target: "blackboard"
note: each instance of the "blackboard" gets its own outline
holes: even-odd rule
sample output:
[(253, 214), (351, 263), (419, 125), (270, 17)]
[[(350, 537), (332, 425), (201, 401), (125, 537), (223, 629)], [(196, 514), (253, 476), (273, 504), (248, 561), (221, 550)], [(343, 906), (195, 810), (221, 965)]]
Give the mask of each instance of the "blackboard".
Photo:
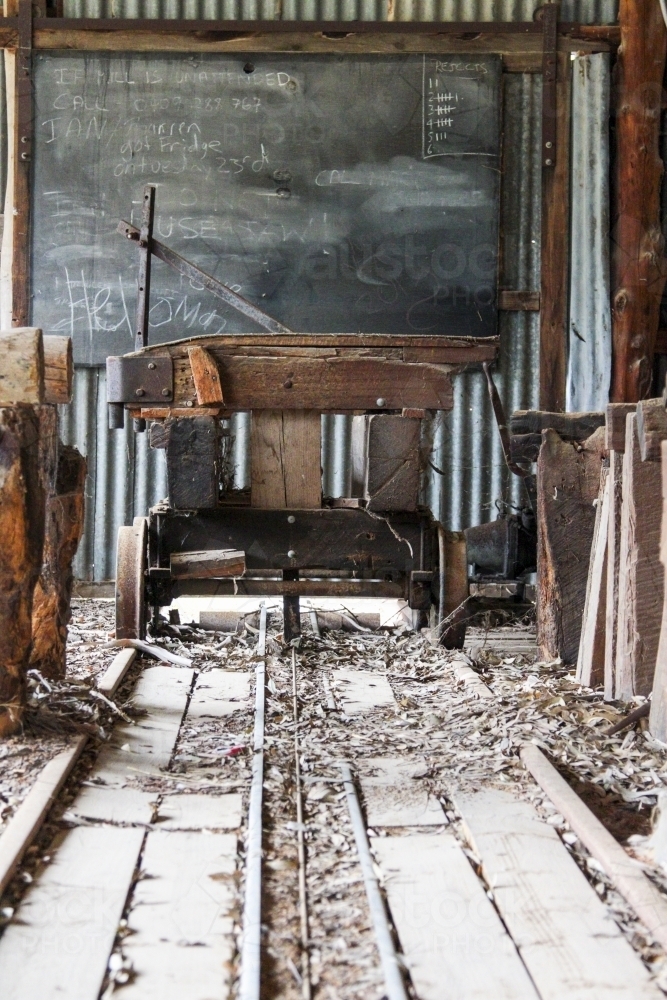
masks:
[[(495, 333), (500, 153), (500, 58), (496, 56), (397, 56), (305, 54), (200, 55), (53, 53), (35, 55), (36, 138), (34, 157), (32, 321), (46, 332), (72, 334), (77, 363), (92, 365), (133, 349), (137, 249), (115, 232), (120, 218), (138, 225), (144, 184), (157, 184), (155, 236), (298, 332), (365, 332), (487, 336)], [(253, 332), (258, 327), (161, 263), (154, 261), (149, 337), (151, 343), (219, 332)]]

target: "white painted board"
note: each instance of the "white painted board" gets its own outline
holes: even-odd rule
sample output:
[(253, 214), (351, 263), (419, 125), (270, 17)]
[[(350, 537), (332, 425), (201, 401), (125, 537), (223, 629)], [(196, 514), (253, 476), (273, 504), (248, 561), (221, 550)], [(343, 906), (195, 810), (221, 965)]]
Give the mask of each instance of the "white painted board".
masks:
[(13, 1000), (97, 1000), (144, 837), (144, 829), (109, 827), (79, 827), (67, 831), (51, 862), (31, 887), (19, 908), (14, 922), (7, 927), (0, 941), (0, 996)]
[(159, 807), (156, 823), (160, 830), (212, 830), (237, 829), (242, 823), (242, 794), (230, 793), (221, 795), (187, 794), (164, 795)]
[(194, 692), (188, 708), (188, 720), (222, 717), (250, 706), (250, 684), (251, 676), (250, 672), (230, 671), (215, 668), (199, 674)]
[(81, 819), (96, 822), (107, 822), (113, 824), (150, 824), (157, 801), (157, 793), (144, 792), (133, 788), (122, 788), (90, 785), (81, 790), (65, 815), (65, 819)]
[(371, 827), (400, 827), (432, 825), (444, 825), (447, 821), (441, 805), (437, 799), (429, 793), (420, 777), (427, 770), (424, 762), (412, 762), (397, 758), (366, 758), (357, 762), (367, 821)]
[(362, 713), (381, 707), (396, 707), (395, 699), (387, 677), (383, 674), (378, 672), (348, 669), (336, 669), (332, 673), (337, 699), (344, 713), (350, 715)]
[(543, 999), (548, 1000), (656, 1000), (662, 995), (652, 982), (639, 957), (624, 937), (607, 909), (567, 851), (553, 827), (542, 821), (532, 806), (501, 790), (488, 789), (475, 794), (456, 797), (455, 802), (468, 831), (475, 851), (481, 859), (484, 875), (492, 890), (501, 914)]
[(152, 831), (148, 835), (142, 858), (142, 872), (145, 876), (137, 884), (132, 901), (128, 922), (133, 933), (124, 940), (123, 952), (133, 965), (135, 980), (122, 989), (123, 1000), (225, 1000), (229, 996), (232, 958), (234, 950), (232, 913), (235, 902), (234, 880), (236, 868), (237, 838), (235, 834), (212, 834)]
[(503, 926), (481, 883), (453, 835), (447, 832), (440, 834), (422, 834), (400, 837), (372, 838), (372, 847), (382, 872), (391, 913), (419, 1000), (538, 1000), (538, 996), (513, 943)]

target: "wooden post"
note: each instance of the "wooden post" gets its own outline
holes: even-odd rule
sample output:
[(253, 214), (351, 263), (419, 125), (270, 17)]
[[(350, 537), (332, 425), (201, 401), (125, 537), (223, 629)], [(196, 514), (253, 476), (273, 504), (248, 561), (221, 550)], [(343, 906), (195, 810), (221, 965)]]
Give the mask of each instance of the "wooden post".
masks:
[(626, 701), (636, 695), (648, 695), (652, 690), (661, 623), (664, 582), (664, 571), (659, 559), (661, 508), (659, 501), (661, 485), (661, 472), (659, 463), (641, 461), (635, 413), (626, 416), (626, 440), (623, 471), (623, 489), (621, 523), (615, 697)]
[(559, 53), (558, 58), (558, 73), (556, 115), (556, 144), (555, 165), (543, 167), (541, 267), (540, 358), (540, 379), (539, 400), (540, 410), (563, 411), (565, 404), (569, 270), (569, 187), (571, 64), (569, 53)]
[(585, 603), (577, 664), (576, 679), (585, 686), (596, 687), (604, 681), (605, 635), (605, 610), (608, 544), (609, 492), (609, 469), (603, 466), (601, 472), (600, 488), (596, 512), (595, 526), (591, 550)]
[(13, 202), (12, 289), (12, 326), (27, 326), (30, 321), (31, 285), (30, 260), (30, 191), (34, 111), (33, 106), (32, 59), (33, 9), (32, 0), (18, 0), (18, 46), (15, 65), (16, 80), (15, 89), (15, 132), (8, 140), (13, 146), (14, 181)]
[(598, 495), (604, 442), (604, 428), (600, 428), (581, 445), (563, 441), (554, 430), (543, 430), (537, 470), (538, 579), (537, 620), (538, 643), (543, 659), (561, 658), (566, 664), (576, 663), (578, 652), (587, 584), (590, 551), (594, 530), (596, 514), (593, 502)]
[[(652, 735), (663, 742), (667, 743), (667, 587), (664, 587), (661, 624), (652, 693), (649, 728)], [(661, 446), (662, 459), (661, 464), (662, 512), (660, 538), (660, 559), (664, 572), (667, 568), (667, 441), (662, 441)]]
[(25, 700), (25, 673), (31, 648), (33, 591), (41, 569), (45, 514), (44, 492), (39, 473), (39, 419), (34, 409), (26, 405), (0, 408), (0, 538), (2, 542), (0, 549), (0, 737), (10, 735), (20, 728)]
[[(46, 525), (42, 567), (33, 598), (32, 623), (33, 641), (29, 665), (38, 669), (44, 676), (55, 679), (65, 677), (67, 627), (70, 617), (70, 606), (73, 581), (72, 564), (84, 527), (84, 490), (87, 466), (85, 460), (75, 448), (62, 445), (59, 449), (55, 487), (46, 502)], [(42, 407), (43, 410), (51, 409), (55, 411), (55, 407)]]
[(659, 151), (663, 80), (667, 47), (667, 34), (659, 4), (653, 0), (620, 0), (619, 15), (621, 39), (616, 66), (616, 176), (612, 236), (613, 246), (613, 340), (612, 399), (618, 402), (632, 402), (648, 396), (651, 383), (653, 355), (658, 328), (660, 303), (666, 274), (663, 260), (664, 244), (661, 228), (660, 201), (663, 167)]
[(313, 410), (253, 410), (251, 426), (251, 506), (272, 509), (280, 508), (313, 509), (321, 507), (321, 414)]

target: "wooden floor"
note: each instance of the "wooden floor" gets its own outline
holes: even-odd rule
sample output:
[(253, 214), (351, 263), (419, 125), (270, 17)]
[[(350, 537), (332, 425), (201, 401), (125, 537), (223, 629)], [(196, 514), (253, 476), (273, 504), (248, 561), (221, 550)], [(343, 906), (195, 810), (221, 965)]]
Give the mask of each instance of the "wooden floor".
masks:
[[(29, 889), (0, 941), (0, 996), (16, 1000), (98, 1000), (119, 931), (130, 977), (104, 993), (130, 1000), (223, 1000), (234, 995), (233, 974), (239, 928), (238, 879), (242, 872), (243, 826), (250, 783), (223, 794), (179, 781), (172, 759), (179, 732), (194, 720), (218, 720), (223, 734), (234, 726), (234, 715), (252, 705), (254, 664), (243, 671), (210, 670), (204, 673), (178, 667), (146, 667), (137, 682), (133, 701), (144, 713), (136, 724), (120, 723), (64, 818), (69, 825), (53, 844), (51, 860)], [(451, 794), (468, 842), (453, 832), (440, 803), (423, 783), (419, 760), (389, 756), (378, 741), (377, 754), (359, 761), (358, 776), (375, 858), (389, 911), (417, 1000), (657, 1000), (662, 994), (553, 828), (541, 818), (530, 803), (496, 787)], [(352, 737), (365, 726), (374, 708), (398, 707), (390, 679), (381, 668), (333, 670), (321, 702), (341, 712)], [(154, 791), (150, 783), (173, 775), (173, 791)], [(531, 644), (528, 632), (514, 639), (523, 648)]]

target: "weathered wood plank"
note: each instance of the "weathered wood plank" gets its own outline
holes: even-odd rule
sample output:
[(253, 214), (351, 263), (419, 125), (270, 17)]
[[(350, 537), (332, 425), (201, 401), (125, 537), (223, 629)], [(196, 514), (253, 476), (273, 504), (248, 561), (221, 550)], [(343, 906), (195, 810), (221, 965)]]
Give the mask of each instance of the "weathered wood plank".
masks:
[(390, 910), (415, 990), (421, 1000), (533, 1000), (537, 1000), (537, 994), (511, 940), (505, 930), (472, 867), (452, 834), (372, 838), (372, 847), (383, 874)]
[(625, 450), (626, 422), (627, 414), (636, 412), (636, 403), (608, 403), (606, 410), (606, 432), (605, 445), (608, 451), (614, 450), (622, 454)]
[(594, 433), (600, 427), (605, 425), (605, 413), (599, 412), (565, 413), (536, 410), (514, 411), (510, 418), (510, 431), (511, 435), (539, 434), (546, 429), (552, 429), (564, 440), (572, 440), (583, 441)]
[(147, 836), (141, 864), (143, 878), (136, 884), (128, 920), (131, 933), (124, 941), (123, 950), (131, 962), (135, 974), (132, 982), (122, 988), (128, 1000), (144, 1000), (148, 997), (159, 997), (163, 1000), (210, 1000), (228, 998), (231, 981), (231, 964), (235, 943), (232, 935), (235, 900), (234, 879), (236, 868), (237, 834), (211, 834), (152, 831)]
[[(451, 380), (448, 372), (435, 365), (402, 362), (363, 357), (354, 359), (342, 357), (320, 359), (228, 356), (218, 362), (225, 406), (233, 410), (327, 410), (342, 411), (372, 409), (400, 409), (407, 407), (451, 409), (453, 402)], [(177, 358), (174, 363), (174, 406), (197, 402), (190, 364)]]
[(43, 1000), (47, 997), (57, 997), (63, 1000), (92, 1000), (98, 996), (144, 837), (144, 829), (100, 826), (75, 828), (64, 833), (51, 861), (31, 887), (20, 908), (20, 919), (8, 926), (0, 940), (0, 965), (3, 995), (16, 1000)]
[(623, 497), (621, 510), (619, 588), (617, 634), (615, 696), (627, 700), (636, 695), (647, 695), (652, 691), (661, 624), (664, 582), (664, 570), (659, 558), (660, 542), (661, 506), (656, 501), (661, 491), (661, 469), (657, 463), (641, 461), (637, 431), (637, 416), (629, 413), (626, 419), (626, 443), (623, 471)]
[(664, 400), (661, 398), (645, 400), (637, 402), (637, 431), (642, 461), (648, 461), (659, 462), (661, 457), (660, 445), (663, 440), (667, 439), (667, 413)]
[(245, 552), (233, 549), (220, 549), (189, 552), (172, 553), (170, 557), (170, 570), (173, 577), (180, 579), (195, 579), (240, 576), (245, 572)]
[(367, 508), (376, 511), (399, 510), (416, 510), (419, 491), (420, 461), (420, 442), (421, 420), (413, 418), (406, 418), (396, 415), (378, 414), (370, 417), (367, 426), (368, 430), (367, 457), (364, 494), (367, 500)]
[(322, 495), (321, 472), (321, 414), (316, 410), (283, 411), (268, 409), (252, 411), (251, 432), (251, 503), (253, 507), (307, 509), (320, 508)]
[(48, 404), (66, 404), (71, 402), (74, 370), (73, 361), (72, 341), (70, 337), (48, 335), (43, 337), (44, 363), (44, 402)]
[(647, 971), (562, 843), (553, 827), (540, 820), (532, 806), (501, 790), (489, 789), (476, 794), (454, 797), (476, 854), (481, 858), (484, 877), (491, 888), (500, 913), (543, 1000), (600, 1000), (612, 997), (622, 1000), (658, 999), (659, 991), (649, 978)]
[(188, 351), (193, 380), (198, 404), (203, 407), (208, 404), (223, 403), (224, 400), (217, 363), (213, 357), (205, 348), (198, 346), (191, 346)]
[(600, 428), (580, 446), (563, 441), (554, 430), (543, 431), (543, 441), (538, 460), (537, 493), (538, 554), (537, 559), (538, 593), (537, 609), (538, 641), (542, 658), (549, 659), (560, 657), (567, 663), (575, 663), (578, 653), (586, 591), (590, 551), (595, 522), (595, 508), (593, 503), (598, 494), (604, 439), (604, 428)]
[(428, 770), (424, 762), (412, 762), (397, 758), (382, 757), (378, 758), (366, 758), (358, 762), (359, 777), (364, 800), (367, 824), (372, 827), (398, 827), (444, 825), (447, 821), (440, 803), (418, 779)]
[(344, 713), (348, 715), (358, 714), (382, 707), (396, 707), (394, 695), (386, 676), (377, 672), (348, 669), (336, 669), (332, 673), (337, 699)]
[(2, 365), (0, 369), (0, 405), (23, 403), (36, 405), (44, 402), (44, 351), (41, 329), (25, 327), (18, 327), (9, 331), (0, 331), (0, 351), (2, 358)]
[(466, 627), (465, 622), (467, 615), (465, 606), (469, 595), (468, 572), (465, 536), (463, 532), (450, 532), (444, 531), (445, 585), (444, 618), (446, 622), (440, 636), (441, 643), (447, 648), (463, 648)]
[(588, 578), (576, 674), (576, 679), (585, 686), (593, 687), (603, 683), (604, 679), (607, 576), (610, 497), (609, 471), (604, 466), (601, 471), (601, 480), (589, 566)]
[(137, 653), (136, 649), (129, 647), (120, 651), (114, 658), (112, 662), (100, 679), (97, 686), (100, 692), (111, 698), (119, 687), (127, 672), (136, 659)]
[(608, 530), (605, 628), (604, 691), (604, 700), (611, 701), (615, 696), (615, 671), (617, 640), (619, 579), (620, 567), (620, 534), (621, 526), (623, 453), (611, 449), (609, 453), (609, 509)]
[(51, 806), (75, 764), (87, 740), (87, 736), (80, 736), (74, 742), (72, 746), (58, 754), (44, 767), (37, 777), (30, 791), (12, 818), (0, 839), (0, 897), (12, 878), (25, 852), (38, 832)]
[(211, 416), (175, 418), (170, 423), (166, 449), (168, 490), (171, 505), (177, 509), (211, 509), (217, 506), (219, 490), (220, 466), (219, 423)]
[[(667, 743), (667, 586), (664, 589), (661, 624), (653, 687), (649, 724), (650, 732), (662, 742)], [(661, 443), (661, 472), (662, 512), (660, 534), (660, 560), (664, 571), (667, 571), (667, 440)]]

